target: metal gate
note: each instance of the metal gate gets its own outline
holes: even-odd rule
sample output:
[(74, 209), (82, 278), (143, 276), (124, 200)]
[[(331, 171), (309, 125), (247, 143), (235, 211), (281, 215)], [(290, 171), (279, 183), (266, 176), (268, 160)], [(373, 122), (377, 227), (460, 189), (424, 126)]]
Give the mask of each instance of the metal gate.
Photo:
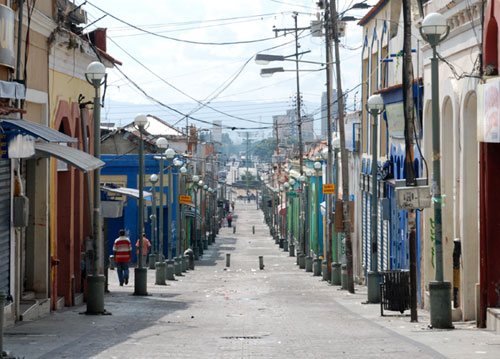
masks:
[(6, 294), (10, 294), (10, 208), (11, 186), (10, 159), (0, 159), (0, 291), (4, 291)]

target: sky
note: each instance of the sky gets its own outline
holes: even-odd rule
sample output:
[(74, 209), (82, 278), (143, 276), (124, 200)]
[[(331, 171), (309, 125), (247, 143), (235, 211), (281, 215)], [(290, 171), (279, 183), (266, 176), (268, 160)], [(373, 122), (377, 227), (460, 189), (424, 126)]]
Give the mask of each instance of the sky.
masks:
[[(185, 126), (185, 114), (191, 114), (190, 124), (205, 128), (214, 120), (221, 120), (224, 127), (235, 127), (240, 131), (268, 132), (274, 115), (283, 114), (294, 107), (296, 92), (295, 62), (273, 62), (266, 67), (282, 67), (288, 71), (264, 78), (259, 75), (262, 66), (256, 64), (254, 58), (257, 53), (291, 55), (295, 53), (294, 33), (289, 33), (276, 37), (273, 29), (294, 28), (293, 11), (298, 13), (298, 27), (309, 27), (311, 21), (316, 19), (320, 10), (316, 6), (317, 0), (141, 0), (90, 0), (83, 7), (88, 16), (88, 24), (97, 21), (86, 29), (91, 30), (97, 27), (107, 28), (107, 52), (124, 64), (117, 69), (108, 69), (108, 82), (103, 121), (113, 122), (120, 126), (131, 122), (138, 111), (152, 114), (176, 126)], [(341, 55), (343, 90), (355, 88), (361, 82), (361, 27), (355, 22), (349, 22), (346, 35), (341, 42)], [(305, 113), (316, 115), (315, 132), (319, 133), (321, 95), (326, 89), (326, 71), (300, 71), (300, 86)], [(312, 37), (308, 29), (299, 31), (300, 52), (311, 51), (301, 56), (302, 61), (325, 62), (325, 37)], [(339, 12), (348, 9), (356, 1), (340, 0), (338, 6)], [(300, 70), (318, 70), (322, 65), (300, 63)], [(347, 14), (360, 18), (369, 10), (350, 10)], [(348, 103), (352, 111), (354, 94), (359, 88), (349, 94)], [(210, 107), (199, 109), (199, 104), (208, 102)], [(78, 5), (85, 1), (74, 1)]]

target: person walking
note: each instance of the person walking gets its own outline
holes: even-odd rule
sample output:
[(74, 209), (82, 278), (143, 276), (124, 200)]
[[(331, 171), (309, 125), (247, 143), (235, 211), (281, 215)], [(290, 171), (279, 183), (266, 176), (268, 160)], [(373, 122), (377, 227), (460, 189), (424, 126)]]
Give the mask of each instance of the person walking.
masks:
[(232, 216), (230, 213), (227, 217), (227, 219), (228, 227), (232, 227)]
[(116, 265), (119, 282), (121, 286), (128, 284), (129, 276), (129, 263), (131, 258), (131, 254), (132, 248), (130, 240), (125, 234), (125, 230), (121, 229), (119, 232), (119, 236), (114, 242), (113, 248), (114, 254), (114, 258)]
[[(143, 246), (143, 252), (142, 250), (143, 258), (143, 265), (146, 265), (147, 261), (147, 255), (151, 247), (151, 243), (150, 242), (147, 238), (144, 232), (143, 234), (142, 242)], [(140, 240), (138, 239), (136, 243), (136, 254), (139, 261), (139, 244)]]

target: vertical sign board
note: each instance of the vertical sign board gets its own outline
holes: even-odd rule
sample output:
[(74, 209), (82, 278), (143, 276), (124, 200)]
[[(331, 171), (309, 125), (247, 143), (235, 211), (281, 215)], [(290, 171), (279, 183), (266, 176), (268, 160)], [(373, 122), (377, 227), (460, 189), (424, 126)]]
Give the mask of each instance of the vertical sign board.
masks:
[(0, 64), (14, 69), (15, 63), (14, 36), (14, 26), (15, 12), (7, 6), (0, 5)]

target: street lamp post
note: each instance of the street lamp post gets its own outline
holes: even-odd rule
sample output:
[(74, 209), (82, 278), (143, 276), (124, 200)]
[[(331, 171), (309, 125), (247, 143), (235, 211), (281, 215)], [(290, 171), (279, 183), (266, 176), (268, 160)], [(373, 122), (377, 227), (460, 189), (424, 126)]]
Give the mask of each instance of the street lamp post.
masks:
[[(175, 235), (176, 247), (176, 255), (174, 259), (174, 271), (176, 276), (182, 276), (182, 249), (181, 222), (182, 224), (180, 209), (180, 204), (177, 208)], [(180, 179), (179, 171), (183, 164), (184, 163), (176, 158), (173, 162), (174, 167), (177, 169), (177, 189), (179, 189)], [(173, 191), (172, 192), (172, 208), (174, 201)]]
[(288, 224), (289, 210), (288, 191), (290, 187), (289, 181), (284, 183), (285, 193), (285, 205), (286, 203), (284, 217), (285, 218), (284, 225), (284, 235), (282, 239), (280, 239), (280, 248), (284, 248), (284, 242), (287, 240), (288, 236)]
[(155, 173), (150, 176), (151, 189), (152, 197), (152, 213), (150, 217), (151, 221), (151, 229), (152, 245), (152, 249), (149, 260), (150, 260), (150, 269), (155, 269), (156, 259), (156, 254), (158, 250), (158, 246), (157, 241), (158, 238), (157, 233), (157, 223), (156, 219), (157, 217), (156, 194), (156, 184), (158, 181), (158, 177)]
[[(186, 249), (187, 241), (187, 236), (186, 225), (187, 221), (183, 210), (183, 206), (184, 205), (180, 204), (180, 211), (182, 227), (181, 231), (182, 253), (181, 251), (182, 265), (182, 271), (185, 272), (188, 270), (188, 257), (183, 254)], [(186, 190), (186, 178), (188, 174), (187, 168), (184, 166), (180, 168), (181, 180), (181, 194), (185, 194)]]
[(163, 240), (163, 234), (164, 214), (163, 216), (164, 208), (164, 202), (163, 202), (165, 194), (164, 193), (164, 161), (165, 155), (163, 152), (168, 146), (168, 142), (165, 138), (161, 137), (156, 140), (156, 145), (162, 152), (159, 159), (160, 159), (159, 178), (160, 193), (159, 200), (159, 222), (158, 251), (156, 256), (157, 262), (164, 263)]
[[(280, 186), (279, 191), (280, 189), (280, 205), (278, 209), (279, 221), (279, 232), (278, 237), (276, 240), (276, 244), (279, 244), (281, 237), (282, 239), (284, 235), (285, 211), (285, 207), (286, 209), (285, 203), (283, 200), (283, 194), (285, 190), (284, 186)], [(280, 207), (282, 212), (280, 215)], [(285, 202), (286, 200), (286, 194), (285, 196)]]
[(208, 248), (208, 239), (206, 235), (207, 229), (207, 197), (208, 185), (206, 184), (204, 185), (203, 186), (203, 211), (204, 215), (203, 220), (203, 250), (209, 249)]
[(144, 150), (143, 131), (148, 122), (147, 116), (139, 113), (134, 120), (134, 124), (139, 130), (140, 139), (139, 142), (139, 198), (138, 212), (139, 216), (138, 222), (139, 252), (138, 265), (135, 269), (134, 274), (134, 295), (147, 295), (147, 268), (144, 267), (145, 263), (143, 263), (143, 244), (144, 222), (144, 193), (143, 195), (144, 187)]
[(202, 232), (203, 234), (204, 226), (203, 197), (203, 193), (204, 181), (200, 179), (198, 182), (199, 193), (200, 215), (199, 231), (198, 242), (199, 256), (202, 256), (204, 251), (203, 240), (204, 238)]
[(289, 246), (294, 244), (294, 239), (293, 227), (294, 219), (294, 210), (293, 199), (292, 195), (294, 192), (294, 187), (296, 183), (296, 179), (292, 178), (287, 182), (289, 182), (290, 188), (290, 193), (291, 191), (289, 202), (290, 200), (291, 207), (290, 205), (289, 226), (288, 235), (284, 242), (283, 247), (284, 251), (289, 251)]
[(299, 235), (299, 243), (297, 253), (297, 263), (300, 267), (300, 258), (304, 256), (304, 252), (305, 230), (306, 226), (305, 225), (305, 202), (304, 191), (306, 179), (305, 175), (301, 175), (298, 179), (301, 188), (299, 204), (299, 228), (300, 226)]
[[(92, 271), (87, 277), (87, 314), (100, 314), (105, 312), (104, 305), (104, 297), (105, 277), (99, 274), (98, 268), (99, 264), (99, 254), (102, 240), (101, 235), (101, 214), (100, 209), (101, 205), (100, 196), (100, 168), (94, 170), (93, 195), (93, 214), (91, 219), (92, 225), (92, 233), (94, 253)], [(104, 65), (99, 62), (93, 62), (88, 65), (85, 75), (88, 82), (93, 86), (95, 91), (93, 107), (94, 137), (94, 156), (100, 159), (100, 112), (101, 106), (100, 102), (99, 89), (106, 81), (106, 70)]]
[[(333, 248), (335, 248), (333, 255), (332, 262), (332, 266), (331, 281), (332, 285), (341, 285), (341, 259), (340, 252), (341, 254), (340, 242), (338, 239), (338, 228), (335, 228), (335, 234), (333, 237)], [(335, 171), (334, 178), (335, 188), (334, 201), (334, 205), (339, 197), (338, 193), (340, 187), (339, 184), (339, 169), (338, 167), (339, 163), (338, 159), (340, 147), (340, 137), (335, 137), (332, 141), (332, 145), (334, 152), (334, 167)]]
[(172, 215), (173, 205), (173, 186), (172, 173), (173, 159), (175, 155), (175, 151), (171, 148), (170, 148), (165, 151), (166, 158), (169, 162), (168, 171), (168, 194), (167, 198), (168, 210), (167, 231), (168, 245), (167, 257), (166, 272), (166, 280), (176, 280), (174, 275), (175, 271), (174, 262), (172, 257), (173, 245)]
[(312, 170), (308, 169), (306, 172), (306, 179), (304, 191), (305, 193), (305, 225), (306, 229), (305, 234), (306, 237), (304, 243), (304, 251), (302, 263), (300, 263), (300, 268), (304, 270), (307, 266), (306, 263), (309, 263), (309, 266), (312, 267), (312, 259), (310, 254), (311, 250), (311, 227), (310, 204), (310, 196), (311, 178), (313, 174)]
[(440, 129), (439, 106), (439, 82), (437, 45), (445, 39), (448, 35), (450, 30), (443, 15), (436, 13), (431, 13), (426, 16), (423, 21), (420, 30), (421, 35), (432, 47), (433, 55), (431, 62), (432, 93), (431, 97), (432, 101), (432, 137), (433, 159), (433, 185), (434, 222), (435, 266), (435, 281), (429, 281), (430, 303), (430, 317), (432, 328), (452, 328), (451, 309), (451, 283), (448, 281), (444, 281), (443, 264), (442, 229), (442, 209), (440, 151)]
[(378, 270), (378, 244), (377, 233), (378, 227), (377, 223), (378, 213), (378, 180), (377, 176), (378, 162), (378, 128), (377, 117), (383, 112), (384, 106), (383, 98), (380, 94), (376, 94), (369, 97), (366, 106), (367, 111), (372, 115), (372, 185), (371, 228), (371, 269), (367, 274), (367, 301), (370, 303), (380, 303), (380, 290), (379, 286), (380, 280), (380, 276)]
[(194, 256), (196, 260), (199, 258), (198, 237), (198, 219), (197, 221), (198, 215), (198, 197), (197, 199), (198, 186), (199, 176), (195, 175), (192, 178), (193, 183), (194, 201), (195, 208), (194, 225), (194, 230), (193, 241), (192, 245), (193, 247)]
[(319, 236), (320, 230), (319, 220), (320, 214), (320, 188), (319, 173), (322, 167), (321, 162), (317, 161), (313, 165), (315, 170), (316, 184), (315, 188), (316, 202), (315, 228), (316, 230), (316, 256), (313, 262), (313, 276), (321, 276), (321, 269), (320, 250), (320, 240)]

